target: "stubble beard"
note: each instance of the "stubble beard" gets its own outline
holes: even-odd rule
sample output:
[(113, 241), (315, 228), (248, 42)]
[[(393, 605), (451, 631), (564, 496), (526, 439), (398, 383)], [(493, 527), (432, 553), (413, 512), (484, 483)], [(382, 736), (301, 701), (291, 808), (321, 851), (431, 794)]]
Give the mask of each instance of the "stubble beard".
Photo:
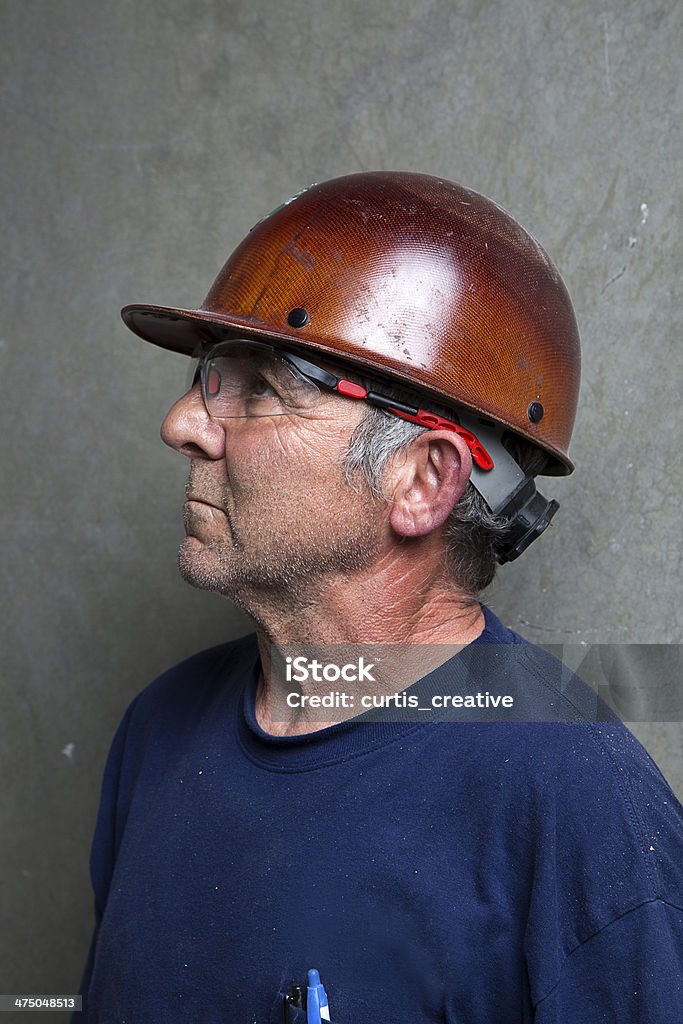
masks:
[(230, 536), (224, 534), (202, 543), (201, 549), (191, 538), (193, 512), (186, 509), (185, 520), (188, 536), (181, 545), (178, 556), (178, 567), (183, 578), (192, 586), (220, 593), (251, 612), (260, 597), (284, 595), (289, 599), (305, 599), (306, 593), (312, 594), (320, 583), (337, 575), (350, 574), (368, 567), (380, 553), (382, 547), (377, 498), (369, 492), (361, 496), (355, 488), (349, 488), (348, 499), (339, 502), (340, 516), (332, 519), (329, 513), (322, 519), (291, 507), (292, 496), (290, 491), (275, 506), (284, 510), (276, 523), (264, 516), (249, 529), (239, 527), (224, 503), (224, 510)]

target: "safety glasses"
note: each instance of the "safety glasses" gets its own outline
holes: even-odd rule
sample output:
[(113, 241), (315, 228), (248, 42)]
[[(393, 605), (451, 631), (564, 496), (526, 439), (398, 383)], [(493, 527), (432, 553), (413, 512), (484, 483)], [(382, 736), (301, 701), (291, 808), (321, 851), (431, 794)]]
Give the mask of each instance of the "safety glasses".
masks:
[(244, 339), (219, 341), (199, 353), (192, 380), (200, 380), (203, 399), (209, 416), (218, 420), (248, 417), (266, 417), (284, 415), (303, 415), (313, 411), (320, 402), (324, 391), (367, 402), (391, 414), (429, 429), (449, 429), (460, 435), (467, 443), (476, 465), (485, 470), (493, 468), (493, 460), (473, 433), (454, 422), (422, 409), (396, 400), (331, 372), (292, 352), (276, 348), (263, 342)]

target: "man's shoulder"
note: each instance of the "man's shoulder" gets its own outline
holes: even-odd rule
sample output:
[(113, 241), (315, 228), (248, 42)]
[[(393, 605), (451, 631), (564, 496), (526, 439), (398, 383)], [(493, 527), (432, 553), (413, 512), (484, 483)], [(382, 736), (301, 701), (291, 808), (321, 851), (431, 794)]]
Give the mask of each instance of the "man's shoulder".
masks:
[(610, 875), (619, 878), (625, 892), (633, 881), (628, 871), (639, 864), (650, 898), (674, 896), (683, 901), (683, 807), (649, 753), (587, 683), (550, 650), (527, 642), (513, 633), (512, 641), (489, 613), (491, 640), (470, 648), (469, 670), (478, 685), (515, 694), (515, 718), (457, 725), (455, 732), (437, 733), (441, 756), (451, 761), (454, 776), (498, 810), (505, 808), (506, 820), (555, 851), (551, 860), (570, 861), (595, 875), (596, 885)]
[(683, 809), (656, 763), (636, 737), (588, 683), (553, 651), (518, 638), (520, 641), (486, 651), (484, 665), (491, 666), (496, 661), (495, 669), (515, 696), (515, 716), (508, 722), (497, 722), (490, 733), (492, 750), (498, 749), (517, 764), (519, 776), (549, 799), (567, 807), (574, 801), (578, 808), (588, 800), (598, 807), (602, 801), (605, 814), (614, 811), (615, 802), (621, 803), (635, 825), (637, 816), (634, 807), (663, 811), (683, 837)]

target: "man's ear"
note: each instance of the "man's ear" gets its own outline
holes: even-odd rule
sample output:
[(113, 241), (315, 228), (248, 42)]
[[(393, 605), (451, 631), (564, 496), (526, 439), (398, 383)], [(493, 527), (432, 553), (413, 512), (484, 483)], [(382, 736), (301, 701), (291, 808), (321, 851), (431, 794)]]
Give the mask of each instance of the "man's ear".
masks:
[(417, 537), (426, 535), (443, 525), (454, 506), (464, 492), (472, 470), (471, 453), (465, 441), (451, 430), (424, 431), (418, 436), (387, 471), (384, 486), (392, 504), (389, 518), (393, 529), (400, 536)]

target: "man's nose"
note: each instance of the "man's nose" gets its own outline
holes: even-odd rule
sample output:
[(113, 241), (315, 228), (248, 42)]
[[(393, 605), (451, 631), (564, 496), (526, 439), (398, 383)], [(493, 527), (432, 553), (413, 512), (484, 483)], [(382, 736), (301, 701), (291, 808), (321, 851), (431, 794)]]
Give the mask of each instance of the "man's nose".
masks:
[(221, 425), (209, 416), (202, 397), (199, 383), (197, 383), (176, 402), (167, 413), (161, 427), (161, 437), (164, 442), (182, 454), (192, 458), (202, 458), (216, 460), (225, 457), (225, 434)]

